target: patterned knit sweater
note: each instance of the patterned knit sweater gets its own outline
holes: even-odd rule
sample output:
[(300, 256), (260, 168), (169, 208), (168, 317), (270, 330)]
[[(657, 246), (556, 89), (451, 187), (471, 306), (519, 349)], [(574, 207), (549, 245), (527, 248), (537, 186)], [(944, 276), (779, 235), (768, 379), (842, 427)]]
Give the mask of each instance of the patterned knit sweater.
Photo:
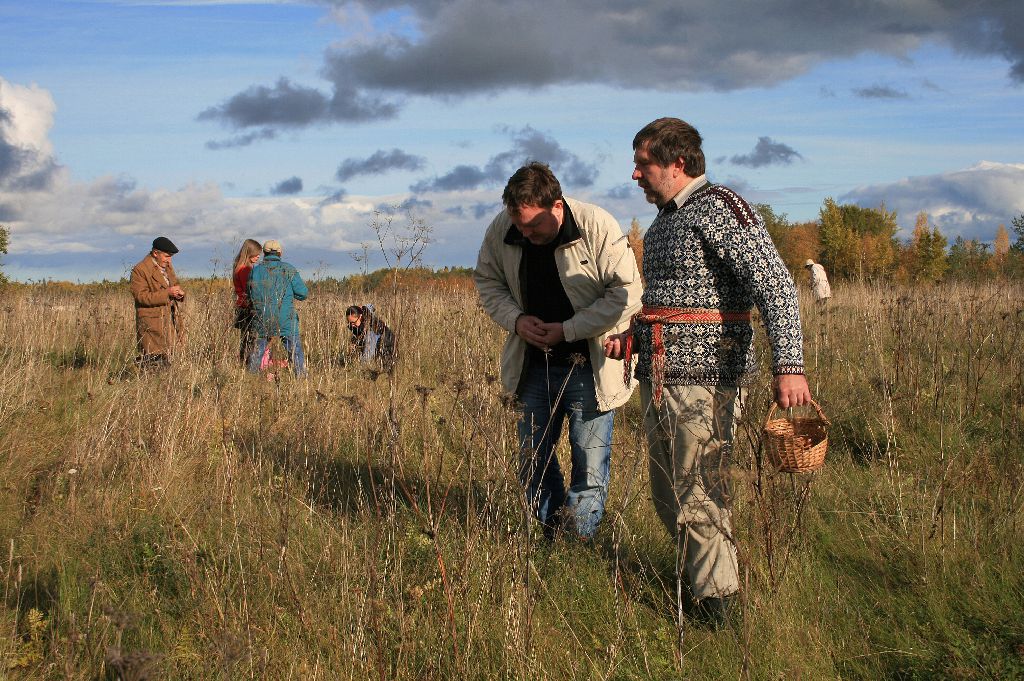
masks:
[[(659, 214), (645, 234), (643, 256), (644, 306), (719, 310), (723, 312), (744, 312), (756, 305), (764, 321), (773, 354), (773, 374), (803, 374), (802, 333), (795, 285), (763, 224), (762, 218), (737, 194), (724, 186), (708, 184), (696, 189), (677, 210), (671, 201)], [(752, 345), (753, 329), (749, 321), (664, 324), (665, 385), (744, 386), (755, 381), (758, 363)], [(638, 354), (636, 378), (651, 381), (652, 326), (638, 323), (634, 325), (634, 345)]]

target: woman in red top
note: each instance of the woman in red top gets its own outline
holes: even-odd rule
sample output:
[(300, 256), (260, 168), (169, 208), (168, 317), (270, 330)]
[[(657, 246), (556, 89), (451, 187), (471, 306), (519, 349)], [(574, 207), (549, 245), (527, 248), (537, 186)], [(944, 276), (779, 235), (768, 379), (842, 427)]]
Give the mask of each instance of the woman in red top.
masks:
[(247, 361), (248, 357), (254, 347), (255, 339), (251, 326), (252, 318), (252, 311), (248, 297), (247, 288), (248, 281), (253, 267), (259, 260), (262, 250), (261, 244), (253, 239), (245, 239), (234, 261), (233, 268), (233, 282), (236, 295), (234, 327), (240, 330), (239, 358), (243, 366)]

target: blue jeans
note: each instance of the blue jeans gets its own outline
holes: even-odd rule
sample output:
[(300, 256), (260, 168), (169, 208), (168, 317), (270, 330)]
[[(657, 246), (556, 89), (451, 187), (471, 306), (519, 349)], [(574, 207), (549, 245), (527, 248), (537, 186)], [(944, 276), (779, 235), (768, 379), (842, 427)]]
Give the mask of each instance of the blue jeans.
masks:
[[(610, 474), (611, 445), (614, 411), (599, 411), (597, 404), (592, 369), (586, 365), (572, 367), (535, 365), (528, 368), (520, 384), (518, 396), (523, 411), (518, 426), (521, 456), (520, 479), (525, 489), (527, 502), (545, 529), (545, 534), (551, 536), (558, 524), (559, 514), (564, 505), (573, 519), (575, 532), (586, 539), (593, 536), (603, 515)], [(564, 476), (554, 452), (566, 417), (569, 421), (569, 437), (571, 452), (570, 484), (567, 491)]]
[[(306, 372), (304, 366), (304, 354), (300, 336), (281, 336), (282, 343), (289, 356), (289, 361), (296, 376), (304, 376)], [(263, 356), (270, 339), (266, 337), (255, 337), (251, 352), (248, 358), (248, 371), (255, 373), (259, 373)]]

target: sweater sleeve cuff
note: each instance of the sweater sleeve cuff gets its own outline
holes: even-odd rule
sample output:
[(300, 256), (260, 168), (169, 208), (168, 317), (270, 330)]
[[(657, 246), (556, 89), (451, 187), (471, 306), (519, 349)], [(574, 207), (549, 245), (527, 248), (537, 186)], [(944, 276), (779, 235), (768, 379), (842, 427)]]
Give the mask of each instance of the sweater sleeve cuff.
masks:
[(790, 366), (781, 366), (773, 369), (773, 375), (777, 376), (784, 375), (801, 375), (805, 374), (805, 370), (803, 366), (794, 365)]

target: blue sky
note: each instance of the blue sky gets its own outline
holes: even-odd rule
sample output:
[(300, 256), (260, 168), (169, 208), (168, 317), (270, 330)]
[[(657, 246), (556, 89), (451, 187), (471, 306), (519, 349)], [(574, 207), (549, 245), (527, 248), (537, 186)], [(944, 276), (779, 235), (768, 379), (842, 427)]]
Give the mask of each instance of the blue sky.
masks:
[(363, 266), (351, 256), (370, 243), (371, 268), (384, 264), (372, 222), (390, 216), (395, 232), (408, 229), (408, 214), (430, 226), (432, 239), (423, 256), (427, 265), (472, 265), (483, 230), (499, 208), (503, 182), (520, 163), (533, 158), (551, 163), (569, 195), (601, 204), (627, 227), (634, 216), (646, 227), (654, 212), (631, 181), (631, 136), (653, 118), (671, 114), (692, 122), (704, 136), (709, 176), (797, 221), (815, 219), (824, 199), (895, 209), (905, 229), (923, 209), (947, 235), (992, 241), (997, 226), (1024, 212), (1024, 20), (1016, 2), (981, 1), (964, 8), (935, 0), (907, 4), (871, 0), (843, 9), (805, 0), (717, 3), (710, 0), (521, 0), (516, 3), (482, 0), (267, 2), (80, 0), (0, 0), (0, 220), (13, 234), (3, 270), (16, 278), (86, 280), (121, 277), (161, 233), (179, 244), (178, 271), (195, 277), (223, 271), (243, 237), (282, 240), (287, 258), (308, 273), (344, 275)]

